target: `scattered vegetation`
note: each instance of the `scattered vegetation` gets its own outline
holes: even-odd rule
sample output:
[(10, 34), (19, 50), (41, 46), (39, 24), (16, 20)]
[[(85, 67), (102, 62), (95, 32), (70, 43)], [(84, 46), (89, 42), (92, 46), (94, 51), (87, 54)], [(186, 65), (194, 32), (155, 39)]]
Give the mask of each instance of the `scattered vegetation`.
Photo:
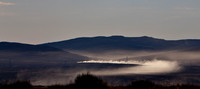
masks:
[(87, 74), (78, 75), (75, 80), (74, 83), (65, 85), (55, 85), (43, 87), (44, 86), (37, 87), (39, 86), (32, 86), (30, 82), (28, 81), (17, 81), (13, 83), (8, 83), (0, 84), (0, 89), (200, 89), (200, 86), (198, 85), (187, 84), (179, 85), (170, 85), (172, 86), (156, 84), (152, 82), (147, 80), (143, 80), (135, 81), (127, 85), (123, 86), (115, 86), (109, 85), (100, 78), (97, 77), (87, 73)]
[(33, 89), (33, 87), (29, 81), (17, 81), (13, 83), (8, 83), (2, 84), (0, 85), (0, 89)]

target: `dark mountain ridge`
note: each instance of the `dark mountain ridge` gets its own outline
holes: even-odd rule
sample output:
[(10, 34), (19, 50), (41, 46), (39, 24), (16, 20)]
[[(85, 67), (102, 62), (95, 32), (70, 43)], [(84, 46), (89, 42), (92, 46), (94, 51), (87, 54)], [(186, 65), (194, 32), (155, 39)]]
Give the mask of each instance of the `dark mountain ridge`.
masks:
[(100, 36), (96, 37), (83, 37), (67, 40), (56, 42), (46, 43), (41, 45), (45, 45), (49, 46), (54, 47), (65, 50), (70, 50), (89, 51), (99, 51), (118, 50), (125, 50), (142, 51), (140, 50), (149, 51), (154, 51), (173, 50), (195, 50), (200, 49), (200, 40), (198, 39), (193, 39), (175, 40), (167, 40), (150, 37), (146, 36), (138, 37), (133, 37), (115, 36), (106, 37), (104, 36)]
[(16, 67), (21, 66), (41, 65), (62, 65), (67, 62), (70, 63), (75, 63), (78, 61), (83, 60), (87, 60), (88, 58), (83, 56), (71, 53), (58, 48), (48, 46), (44, 45), (35, 45), (27, 44), (12, 42), (0, 42), (0, 62), (1, 66), (0, 67), (4, 67), (11, 64), (9, 63), (12, 62), (12, 65)]
[(13, 42), (0, 42), (0, 51), (15, 51), (28, 52), (26, 51), (31, 52), (47, 52), (52, 51), (50, 52), (57, 51), (63, 51), (63, 50), (53, 47), (41, 45), (37, 45), (25, 44)]

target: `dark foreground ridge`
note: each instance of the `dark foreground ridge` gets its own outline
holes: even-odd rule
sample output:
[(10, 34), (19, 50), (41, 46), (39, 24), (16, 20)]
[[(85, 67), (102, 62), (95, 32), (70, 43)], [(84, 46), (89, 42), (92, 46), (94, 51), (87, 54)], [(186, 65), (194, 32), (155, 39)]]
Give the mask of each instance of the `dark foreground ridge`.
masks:
[(152, 82), (147, 80), (143, 80), (135, 81), (129, 84), (122, 86), (115, 86), (109, 85), (101, 79), (97, 77), (90, 74), (84, 74), (77, 76), (74, 83), (65, 85), (61, 85), (43, 86), (34, 86), (29, 83), (31, 82), (25, 81), (19, 81), (12, 83), (7, 83), (7, 82), (0, 84), (0, 89), (200, 89), (200, 86), (198, 85), (187, 84), (181, 85), (170, 85), (172, 86), (166, 85), (156, 84)]

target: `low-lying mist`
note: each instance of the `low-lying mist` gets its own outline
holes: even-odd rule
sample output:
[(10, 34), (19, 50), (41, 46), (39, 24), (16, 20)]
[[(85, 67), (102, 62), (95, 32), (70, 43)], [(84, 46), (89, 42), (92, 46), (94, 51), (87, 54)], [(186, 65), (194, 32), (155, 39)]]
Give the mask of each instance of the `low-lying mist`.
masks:
[[(198, 70), (200, 65), (200, 52), (182, 51), (144, 51), (113, 51), (101, 53), (78, 52), (73, 52), (74, 53), (88, 57), (88, 59), (82, 59), (82, 57), (70, 57), (64, 53), (58, 55), (54, 53), (50, 56), (46, 54), (40, 55), (42, 54), (36, 54), (40, 56), (37, 61), (34, 56), (30, 59), (25, 59), (35, 55), (29, 55), (26, 57), (16, 56), (12, 54), (20, 60), (13, 60), (10, 62), (2, 59), (0, 62), (4, 62), (4, 61), (8, 64), (13, 64), (17, 61), (21, 63), (28, 63), (25, 61), (30, 61), (30, 63), (36, 63), (47, 64), (41, 68), (40, 66), (36, 67), (34, 65), (28, 68), (19, 69), (18, 67), (16, 71), (12, 66), (7, 68), (12, 68), (11, 72), (16, 73), (17, 79), (30, 80), (33, 85), (46, 85), (63, 84), (67, 84), (72, 82), (78, 74), (86, 73), (88, 72), (92, 74), (105, 77), (116, 76), (132, 76), (124, 79), (119, 77), (115, 80), (111, 81), (114, 82), (120, 80), (126, 81), (129, 79), (131, 80), (137, 78), (136, 75), (140, 75), (143, 77), (147, 75), (152, 77), (149, 79), (158, 79), (157, 75), (164, 75), (167, 79), (172, 78), (176, 78), (181, 81), (188, 81), (188, 79), (195, 80), (195, 82), (198, 80), (200, 84), (200, 78), (199, 80), (200, 75)], [(67, 60), (71, 60), (74, 62), (67, 62)], [(50, 62), (53, 66), (49, 67)], [(43, 61), (38, 60), (42, 59)], [(9, 56), (10, 54), (8, 54), (8, 58)], [(195, 74), (195, 76), (192, 75)], [(77, 55), (72, 55), (75, 56)], [(14, 58), (9, 58), (12, 59)]]
[(156, 74), (169, 73), (176, 72), (180, 71), (181, 67), (176, 61), (171, 61), (161, 60), (153, 59), (155, 60), (142, 62), (136, 61), (111, 61), (113, 60), (107, 61), (101, 61), (103, 60), (97, 61), (93, 60), (87, 61), (77, 62), (80, 63), (103, 63), (120, 64), (138, 64), (138, 66), (135, 66), (123, 68), (112, 69), (112, 72), (111, 69), (103, 69), (99, 71), (99, 70), (92, 71), (90, 72), (96, 75), (118, 75), (135, 74)]
[[(100, 76), (111, 76), (130, 75), (151, 75), (155, 75), (172, 73), (180, 71), (183, 68), (175, 61), (171, 61), (159, 60), (155, 59), (151, 61), (142, 62), (136, 61), (111, 61), (113, 60), (107, 61), (100, 60), (98, 61), (94, 60), (84, 61), (79, 61), (77, 64), (78, 67), (69, 69), (61, 68), (53, 68), (51, 69), (38, 71), (35, 75), (30, 78), (32, 84), (37, 85), (46, 85), (63, 84), (67, 84), (73, 82), (73, 81), (78, 74), (86, 73), (88, 72), (95, 75)], [(107, 64), (108, 67), (96, 68), (98, 67), (92, 66), (92, 65), (95, 65), (104, 66), (104, 64)], [(109, 68), (108, 64), (112, 64), (110, 66), (116, 65), (119, 67), (114, 68)], [(24, 77), (24, 73), (20, 73), (22, 74), (18, 74), (19, 77)], [(125, 65), (130, 65), (126, 67), (120, 67), (122, 64)], [(81, 66), (82, 64), (85, 65), (91, 65), (91, 66)]]
[(111, 50), (113, 51), (108, 51), (100, 53), (91, 52), (77, 51), (69, 51), (76, 54), (77, 54), (86, 56), (94, 59), (95, 60), (129, 60), (134, 61), (132, 60), (140, 61), (155, 60), (153, 59), (165, 60), (176, 61), (181, 64), (184, 65), (199, 65), (200, 63), (200, 52), (198, 51), (180, 51), (176, 50), (162, 51), (135, 51), (119, 50)]

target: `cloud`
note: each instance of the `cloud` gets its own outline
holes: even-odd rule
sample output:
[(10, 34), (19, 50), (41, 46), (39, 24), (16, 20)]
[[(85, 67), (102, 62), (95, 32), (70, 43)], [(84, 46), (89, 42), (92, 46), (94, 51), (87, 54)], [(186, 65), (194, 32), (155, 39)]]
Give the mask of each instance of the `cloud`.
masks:
[(13, 3), (5, 2), (1, 2), (0, 0), (0, 5), (8, 6), (11, 5), (16, 5)]
[(0, 16), (11, 16), (15, 15), (15, 13), (7, 12), (0, 12)]
[(195, 10), (199, 8), (197, 8), (185, 7), (177, 7), (174, 9), (179, 10)]

